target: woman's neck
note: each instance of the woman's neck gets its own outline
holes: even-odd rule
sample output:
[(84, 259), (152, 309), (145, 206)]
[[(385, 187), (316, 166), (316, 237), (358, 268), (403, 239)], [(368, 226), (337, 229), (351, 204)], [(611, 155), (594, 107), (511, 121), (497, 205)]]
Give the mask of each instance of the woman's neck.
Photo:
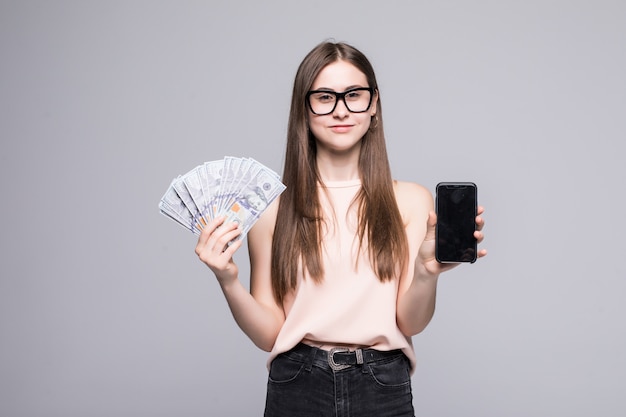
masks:
[(322, 181), (348, 181), (360, 179), (359, 164), (358, 166), (359, 157), (358, 153), (354, 153), (343, 155), (324, 153), (318, 153), (316, 160), (318, 171)]

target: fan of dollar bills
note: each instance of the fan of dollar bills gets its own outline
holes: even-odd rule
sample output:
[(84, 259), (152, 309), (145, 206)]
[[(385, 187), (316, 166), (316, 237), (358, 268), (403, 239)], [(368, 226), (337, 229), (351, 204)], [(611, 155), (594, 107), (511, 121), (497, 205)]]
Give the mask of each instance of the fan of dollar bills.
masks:
[(242, 230), (240, 238), (244, 237), (269, 204), (277, 198), (285, 189), (277, 173), (253, 159), (226, 156), (223, 160), (206, 162), (196, 167), (187, 173), (174, 179), (159, 203), (160, 212), (178, 223), (195, 234), (199, 234), (203, 227), (213, 219), (219, 216), (226, 216), (225, 222), (238, 222)]

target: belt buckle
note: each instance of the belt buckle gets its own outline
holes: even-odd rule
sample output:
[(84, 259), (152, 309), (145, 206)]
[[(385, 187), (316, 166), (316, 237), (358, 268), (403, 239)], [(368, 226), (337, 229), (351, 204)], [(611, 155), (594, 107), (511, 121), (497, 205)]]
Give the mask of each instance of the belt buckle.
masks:
[(328, 363), (331, 369), (335, 371), (339, 371), (351, 367), (351, 365), (347, 364), (339, 364), (335, 363), (334, 358), (334, 354), (340, 352), (349, 352), (349, 348), (336, 347), (331, 349), (328, 353)]

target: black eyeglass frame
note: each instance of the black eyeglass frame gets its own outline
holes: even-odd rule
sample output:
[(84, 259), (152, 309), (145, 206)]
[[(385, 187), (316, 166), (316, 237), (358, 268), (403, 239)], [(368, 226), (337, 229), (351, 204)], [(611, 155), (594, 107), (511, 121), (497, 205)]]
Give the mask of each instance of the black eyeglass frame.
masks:
[[(315, 90), (309, 91), (306, 95), (306, 102), (309, 108), (313, 114), (322, 116), (330, 114), (334, 112), (339, 101), (342, 100), (346, 108), (352, 113), (362, 113), (368, 111), (371, 107), (375, 92), (374, 88), (368, 87), (358, 87), (347, 90), (343, 92), (337, 92), (330, 90)], [(310, 99), (311, 95), (315, 94), (318, 93), (324, 93), (331, 94), (335, 96), (335, 102), (333, 108), (329, 112), (323, 113), (316, 113), (313, 109)], [(355, 111), (351, 110), (345, 99), (345, 96), (356, 91), (370, 91), (370, 96), (368, 106), (363, 110), (359, 111)]]

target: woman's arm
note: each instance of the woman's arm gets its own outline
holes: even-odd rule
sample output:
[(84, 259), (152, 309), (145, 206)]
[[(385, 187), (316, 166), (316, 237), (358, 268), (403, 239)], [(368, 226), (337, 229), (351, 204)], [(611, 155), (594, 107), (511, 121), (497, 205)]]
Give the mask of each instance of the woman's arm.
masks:
[(215, 219), (201, 232), (196, 249), (198, 256), (214, 273), (223, 292), (235, 320), (244, 333), (260, 348), (266, 351), (271, 350), (284, 320), (283, 310), (275, 302), (272, 291), (270, 273), (272, 237), (276, 216), (277, 204), (271, 204), (248, 233), (248, 244), (251, 264), (250, 293), (242, 284), (238, 277), (239, 271), (232, 258), (234, 254), (242, 245), (242, 240), (237, 240), (229, 246), (226, 244), (240, 234), (240, 230), (233, 224), (223, 224), (224, 218)]
[(400, 330), (407, 336), (412, 336), (422, 331), (428, 324), (434, 315), (435, 307), (437, 283), (439, 274), (425, 274), (417, 268), (417, 262), (418, 254), (427, 234), (427, 226), (428, 214), (433, 208), (433, 201), (432, 196), (428, 190), (418, 184), (403, 182), (396, 182), (396, 195), (400, 211), (405, 222), (405, 226), (409, 247), (409, 257), (407, 269), (400, 279), (398, 295), (396, 318)]
[[(453, 268), (459, 264), (440, 264), (435, 257), (435, 234), (436, 218), (432, 195), (427, 189), (416, 184), (406, 183), (398, 183), (396, 194), (401, 212), (407, 221), (406, 227), (410, 253), (409, 266), (400, 281), (397, 306), (397, 322), (400, 329), (406, 336), (411, 336), (419, 333), (424, 330), (434, 315), (436, 299), (437, 282), (441, 273)], [(474, 234), (479, 244), (483, 239), (482, 229), (484, 224), (481, 214), (485, 211), (479, 206), (476, 221), (477, 229)], [(478, 257), (486, 256), (486, 250), (482, 249), (478, 253)]]

